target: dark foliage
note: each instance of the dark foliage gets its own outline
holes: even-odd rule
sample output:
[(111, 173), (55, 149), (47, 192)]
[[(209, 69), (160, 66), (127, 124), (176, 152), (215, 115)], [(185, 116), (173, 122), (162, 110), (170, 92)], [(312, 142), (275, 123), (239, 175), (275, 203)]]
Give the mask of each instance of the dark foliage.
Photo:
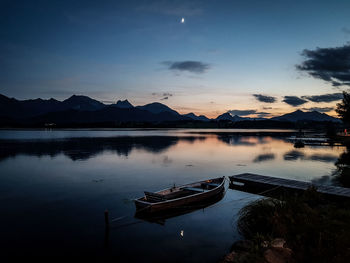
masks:
[(293, 251), (293, 256), (297, 262), (350, 262), (350, 211), (348, 202), (340, 203), (332, 203), (323, 199), (322, 195), (318, 194), (314, 189), (310, 189), (300, 196), (285, 197), (280, 200), (272, 199), (267, 199), (259, 200), (250, 204), (241, 210), (238, 225), (240, 233), (246, 238), (252, 240), (258, 236), (264, 236), (266, 241), (276, 237), (281, 237), (285, 239), (288, 245)]
[(344, 91), (343, 93), (343, 97), (342, 102), (338, 103), (337, 106), (336, 111), (338, 115), (343, 121), (345, 123), (350, 124), (350, 94)]
[(347, 146), (347, 149), (341, 154), (339, 158), (335, 164), (337, 168), (337, 171), (335, 172), (335, 176), (334, 180), (338, 182), (341, 186), (348, 187), (350, 187), (350, 150), (349, 148), (350, 146)]

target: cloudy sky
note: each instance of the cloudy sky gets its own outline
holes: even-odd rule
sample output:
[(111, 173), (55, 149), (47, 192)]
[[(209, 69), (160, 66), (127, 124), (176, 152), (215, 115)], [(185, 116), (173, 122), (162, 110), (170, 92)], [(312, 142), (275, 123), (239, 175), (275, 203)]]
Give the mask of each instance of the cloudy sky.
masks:
[(350, 86), (350, 1), (291, 1), (287, 0), (201, 1), (161, 1), (90, 1), (86, 0), (66, 1), (0, 1), (0, 93), (17, 99), (42, 98), (54, 98), (62, 100), (74, 94), (83, 94), (107, 103), (126, 98), (135, 105), (159, 101), (183, 113), (192, 112), (214, 117), (226, 111), (243, 116), (272, 116), (298, 109), (319, 111), (334, 114), (333, 108), (341, 97), (341, 92)]

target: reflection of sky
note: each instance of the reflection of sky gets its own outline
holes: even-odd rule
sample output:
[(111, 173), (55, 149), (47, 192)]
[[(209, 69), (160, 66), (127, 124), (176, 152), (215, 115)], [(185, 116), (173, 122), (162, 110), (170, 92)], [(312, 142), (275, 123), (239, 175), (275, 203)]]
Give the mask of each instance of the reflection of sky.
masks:
[[(74, 4), (69, 1), (39, 1), (35, 3), (24, 1), (6, 1), (0, 10), (2, 39), (0, 47), (1, 66), (0, 77), (2, 93), (22, 99), (38, 97), (64, 99), (73, 94), (85, 94), (100, 100), (111, 101), (127, 98), (134, 104), (138, 105), (164, 99), (163, 94), (171, 94), (164, 102), (182, 113), (193, 112), (206, 114), (212, 117), (234, 108), (244, 110), (251, 104), (261, 112), (266, 105), (255, 100), (251, 94), (261, 93), (278, 97), (278, 101), (269, 111), (279, 113), (291, 111), (292, 107), (282, 102), (282, 95), (314, 95), (334, 92), (331, 86), (322, 81), (302, 76), (293, 67), (301, 61), (300, 53), (303, 49), (342, 46), (349, 40), (348, 19), (349, 1), (300, 1), (184, 1), (105, 1), (97, 6), (94, 1), (79, 1)], [(210, 68), (203, 74), (170, 71), (162, 62), (192, 60), (210, 64)], [(320, 106), (309, 101), (307, 107)], [(181, 17), (185, 17), (185, 23), (180, 23)], [(322, 106), (334, 106), (326, 103)]]
[(309, 181), (315, 177), (330, 174), (335, 167), (334, 163), (343, 151), (343, 147), (307, 147), (296, 150), (291, 143), (283, 140), (271, 137), (259, 137), (222, 134), (217, 135), (213, 134), (190, 134), (179, 136), (134, 136), (123, 137), (123, 131), (121, 136), (114, 137), (86, 138), (67, 138), (63, 140), (53, 140), (3, 141), (3, 148), (0, 156), (2, 160), (19, 155), (43, 156), (48, 155), (54, 157), (62, 154), (74, 161), (81, 161), (94, 162), (98, 160), (97, 164), (107, 162), (120, 162), (120, 168), (125, 166), (126, 170), (132, 161), (136, 167), (143, 166), (147, 167), (151, 165), (152, 169), (170, 169), (185, 174), (191, 169), (189, 176), (193, 173), (200, 174), (202, 170), (209, 171), (220, 176), (243, 172), (253, 172), (280, 177), (287, 177)]
[[(294, 149), (293, 144), (277, 138), (267, 137), (225, 136), (212, 134), (189, 137), (167, 137), (95, 138), (79, 139), (27, 141), (19, 141), (21, 148), (12, 141), (12, 146), (2, 143), (0, 150), (0, 206), (2, 210), (0, 221), (0, 231), (3, 237), (0, 241), (1, 247), (13, 257), (14, 251), (25, 251), (26, 256), (37, 251), (31, 246), (40, 247), (44, 254), (57, 254), (58, 247), (60, 256), (73, 248), (77, 253), (101, 253), (100, 248), (104, 238), (104, 228), (103, 211), (108, 208), (112, 218), (123, 217), (117, 224), (125, 224), (134, 221), (133, 216), (135, 209), (132, 200), (143, 195), (143, 191), (154, 191), (172, 186), (210, 178), (247, 172), (310, 181), (329, 174), (335, 168), (334, 161), (344, 149), (340, 147), (307, 147), (300, 149)], [(191, 262), (206, 258), (215, 262), (228, 251), (233, 241), (239, 239), (235, 225), (239, 209), (257, 196), (228, 189), (223, 200), (208, 208), (167, 220), (164, 226), (143, 222), (126, 228), (114, 229), (110, 232), (110, 245), (113, 253), (128, 259), (139, 260), (140, 256), (158, 260), (170, 258), (184, 262)], [(141, 253), (134, 253), (135, 243), (143, 245), (137, 249)], [(298, 157), (290, 160), (284, 156), (292, 154)], [(185, 233), (182, 238), (179, 234), (182, 229)]]

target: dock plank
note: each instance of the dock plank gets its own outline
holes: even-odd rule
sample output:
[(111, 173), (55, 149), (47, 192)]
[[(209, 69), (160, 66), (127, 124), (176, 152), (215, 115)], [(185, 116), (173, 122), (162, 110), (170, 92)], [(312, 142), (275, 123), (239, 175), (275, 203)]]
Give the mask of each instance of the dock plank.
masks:
[(230, 179), (232, 181), (248, 184), (254, 183), (263, 186), (269, 186), (273, 187), (280, 186), (289, 189), (306, 190), (311, 187), (315, 187), (318, 192), (330, 195), (348, 197), (350, 198), (350, 188), (346, 188), (337, 186), (322, 185), (314, 184), (309, 182), (301, 181), (290, 179), (267, 176), (249, 173), (242, 173), (244, 174), (239, 174), (231, 176)]

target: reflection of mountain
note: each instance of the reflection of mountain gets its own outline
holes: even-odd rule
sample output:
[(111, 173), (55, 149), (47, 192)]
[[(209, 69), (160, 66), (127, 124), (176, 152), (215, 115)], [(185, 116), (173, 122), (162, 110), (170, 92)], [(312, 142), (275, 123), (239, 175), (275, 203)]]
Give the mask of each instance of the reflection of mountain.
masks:
[(290, 151), (284, 154), (284, 160), (289, 161), (295, 161), (299, 159), (304, 159), (305, 156), (303, 152), (298, 151), (294, 150)]
[(263, 162), (271, 160), (274, 160), (275, 158), (275, 154), (269, 153), (267, 154), (261, 154), (256, 156), (253, 161), (255, 163)]
[(303, 152), (299, 151), (293, 150), (284, 154), (284, 160), (289, 161), (303, 160), (310, 161), (330, 162), (336, 162), (338, 158), (337, 157), (337, 156), (329, 154), (319, 154), (305, 155)]
[(234, 135), (228, 135), (220, 134), (217, 136), (218, 140), (219, 140), (227, 144), (232, 145), (241, 145), (250, 146), (254, 146), (258, 143), (255, 142), (247, 141), (247, 137), (238, 136)]
[(58, 140), (0, 140), (1, 147), (0, 150), (0, 160), (19, 155), (50, 156), (55, 156), (62, 153), (74, 161), (77, 160), (86, 160), (106, 150), (113, 151), (120, 155), (128, 156), (133, 149), (142, 149), (152, 153), (160, 153), (181, 141), (187, 141), (192, 142), (203, 138), (191, 136), (187, 137), (163, 136), (146, 136), (144, 137), (126, 137), (92, 138), (73, 138)]

